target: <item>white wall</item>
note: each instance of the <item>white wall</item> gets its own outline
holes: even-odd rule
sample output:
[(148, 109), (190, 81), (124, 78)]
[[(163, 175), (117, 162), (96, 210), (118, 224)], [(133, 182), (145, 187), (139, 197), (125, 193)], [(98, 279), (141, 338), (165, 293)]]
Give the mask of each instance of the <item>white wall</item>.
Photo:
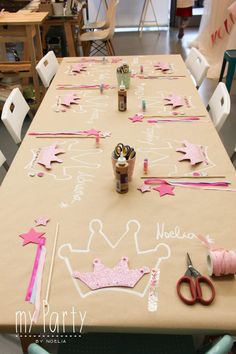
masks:
[[(117, 21), (116, 26), (138, 26), (144, 2), (144, 0), (120, 0), (119, 4), (118, 4), (116, 20)], [(160, 26), (165, 26), (169, 24), (169, 14), (170, 0), (152, 0), (158, 22)], [(95, 20), (100, 0), (88, 0), (89, 4), (89, 13), (91, 22)], [(150, 4), (148, 10), (146, 19), (149, 21), (153, 21), (154, 19), (152, 9)], [(99, 15), (99, 19), (104, 18), (105, 14), (104, 9), (105, 8), (104, 4), (104, 0), (103, 0), (100, 13)], [(109, 0), (106, 1), (109, 2)]]

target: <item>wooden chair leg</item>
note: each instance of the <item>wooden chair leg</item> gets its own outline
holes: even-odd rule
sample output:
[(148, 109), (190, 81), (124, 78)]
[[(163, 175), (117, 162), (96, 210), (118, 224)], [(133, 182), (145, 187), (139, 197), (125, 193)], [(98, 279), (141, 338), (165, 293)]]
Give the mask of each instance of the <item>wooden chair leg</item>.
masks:
[(115, 52), (112, 41), (110, 39), (109, 41), (110, 45), (112, 49), (113, 56), (115, 56)]
[(112, 55), (110, 49), (109, 41), (107, 40), (105, 43), (108, 56)]

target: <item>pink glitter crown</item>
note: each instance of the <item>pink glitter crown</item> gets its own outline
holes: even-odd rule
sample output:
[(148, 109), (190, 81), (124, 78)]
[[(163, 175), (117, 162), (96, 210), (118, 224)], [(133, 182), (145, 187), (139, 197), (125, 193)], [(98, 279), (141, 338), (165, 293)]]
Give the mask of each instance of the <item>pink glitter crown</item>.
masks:
[(149, 273), (150, 269), (145, 266), (139, 269), (129, 269), (128, 264), (128, 257), (122, 257), (119, 263), (113, 268), (109, 268), (105, 267), (99, 259), (94, 259), (93, 264), (94, 268), (94, 272), (73, 272), (72, 276), (79, 279), (85, 283), (90, 289), (94, 290), (107, 287), (134, 287), (137, 283), (144, 275)]

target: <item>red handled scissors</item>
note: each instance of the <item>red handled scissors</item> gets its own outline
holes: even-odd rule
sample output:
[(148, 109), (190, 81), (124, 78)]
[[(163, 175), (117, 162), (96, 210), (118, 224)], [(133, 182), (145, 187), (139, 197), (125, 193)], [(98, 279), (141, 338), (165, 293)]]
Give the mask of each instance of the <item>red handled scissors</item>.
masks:
[[(215, 297), (215, 289), (212, 283), (209, 278), (203, 276), (193, 267), (192, 262), (188, 253), (187, 254), (187, 270), (184, 276), (180, 278), (178, 282), (177, 283), (177, 292), (179, 297), (184, 303), (188, 305), (192, 305), (198, 302), (204, 305), (210, 305), (214, 299)], [(202, 284), (210, 289), (211, 295), (207, 300), (203, 296), (201, 284)], [(187, 284), (189, 288), (191, 294), (191, 298), (187, 298), (183, 295), (182, 290), (183, 292), (182, 286), (183, 284)]]

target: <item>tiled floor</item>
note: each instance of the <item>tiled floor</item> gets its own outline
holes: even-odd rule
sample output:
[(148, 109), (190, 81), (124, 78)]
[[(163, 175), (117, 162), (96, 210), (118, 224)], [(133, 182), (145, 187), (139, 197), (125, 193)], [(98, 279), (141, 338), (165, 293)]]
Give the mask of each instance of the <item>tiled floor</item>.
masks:
[[(127, 33), (116, 33), (114, 40), (114, 46), (116, 51), (116, 55), (158, 54), (181, 54), (185, 58), (188, 51), (188, 43), (194, 39), (197, 33), (197, 29), (188, 29), (182, 41), (177, 40), (177, 31), (172, 29), (169, 31), (161, 31), (159, 34), (155, 32), (144, 32), (142, 38), (140, 38), (137, 32)], [(232, 104), (231, 113), (220, 133), (221, 138), (228, 154), (231, 154), (236, 144), (236, 120), (233, 113), (236, 111), (236, 84), (234, 83), (231, 93), (231, 98)], [(0, 121), (0, 147), (7, 158), (7, 159), (10, 164), (18, 150)], [(18, 354), (22, 353), (18, 339), (14, 336), (4, 335), (0, 335), (0, 354)], [(206, 79), (199, 90), (201, 96), (205, 104), (207, 103), (217, 84), (217, 80), (212, 80)], [(26, 130), (30, 123), (30, 119), (27, 118), (24, 131)], [(0, 176), (0, 181), (2, 180), (5, 172), (1, 171)]]

